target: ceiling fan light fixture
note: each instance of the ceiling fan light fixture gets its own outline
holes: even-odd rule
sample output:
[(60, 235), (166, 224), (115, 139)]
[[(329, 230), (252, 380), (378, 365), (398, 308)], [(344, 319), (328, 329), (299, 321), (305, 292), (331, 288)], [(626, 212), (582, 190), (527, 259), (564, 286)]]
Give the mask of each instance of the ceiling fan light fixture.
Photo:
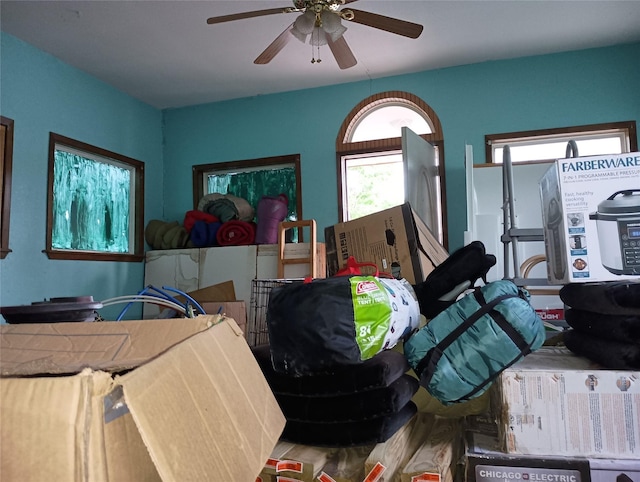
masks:
[(332, 41), (336, 41), (346, 32), (347, 28), (342, 25), (341, 17), (337, 14), (329, 11), (325, 11), (322, 16), (322, 29), (330, 36)]
[(306, 43), (306, 41), (308, 34), (304, 34), (294, 27), (290, 29), (290, 31), (292, 35), (302, 43)]
[(327, 32), (333, 42), (337, 41), (346, 31), (347, 29), (348, 28), (341, 25), (340, 28), (335, 31), (331, 32)]
[(265, 64), (270, 62), (284, 47), (292, 36), (304, 43), (308, 42), (313, 46), (312, 63), (320, 62), (320, 46), (328, 44), (332, 53), (341, 69), (346, 69), (358, 64), (344, 37), (347, 28), (342, 25), (342, 21), (352, 21), (356, 23), (413, 39), (418, 38), (422, 32), (423, 26), (415, 23), (381, 15), (370, 12), (350, 9), (342, 7), (357, 0), (292, 0), (294, 7), (284, 7), (270, 8), (208, 18), (206, 24), (217, 24), (241, 19), (280, 14), (299, 13), (298, 17), (254, 60), (254, 64)]
[(309, 42), (312, 46), (317, 47), (327, 45), (328, 41), (327, 38), (327, 34), (322, 28), (316, 27), (311, 34)]
[(307, 35), (311, 34), (315, 28), (316, 18), (315, 14), (312, 10), (307, 10), (307, 11), (298, 16), (294, 22), (291, 32), (297, 39), (304, 43), (306, 40)]

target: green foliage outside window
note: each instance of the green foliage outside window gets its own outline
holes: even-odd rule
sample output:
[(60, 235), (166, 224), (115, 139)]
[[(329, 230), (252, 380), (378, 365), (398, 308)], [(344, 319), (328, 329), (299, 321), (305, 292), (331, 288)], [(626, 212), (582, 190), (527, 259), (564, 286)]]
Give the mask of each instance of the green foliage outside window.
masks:
[(397, 163), (372, 164), (348, 168), (349, 181), (348, 186), (348, 209), (349, 219), (355, 219), (393, 207), (404, 203), (403, 176), (403, 166), (401, 162)]

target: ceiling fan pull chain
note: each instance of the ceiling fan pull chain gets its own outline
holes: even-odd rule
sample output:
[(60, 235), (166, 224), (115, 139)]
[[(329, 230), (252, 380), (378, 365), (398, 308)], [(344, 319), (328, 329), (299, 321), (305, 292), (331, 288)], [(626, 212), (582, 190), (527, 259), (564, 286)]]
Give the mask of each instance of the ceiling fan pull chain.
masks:
[[(312, 48), (312, 57), (311, 62), (312, 64), (321, 62), (320, 53), (320, 48), (319, 41), (320, 33), (318, 28), (314, 28), (314, 29), (311, 33), (310, 44)], [(314, 43), (313, 39), (313, 36), (316, 35), (317, 39)], [(314, 55), (314, 46), (316, 49), (317, 55)]]

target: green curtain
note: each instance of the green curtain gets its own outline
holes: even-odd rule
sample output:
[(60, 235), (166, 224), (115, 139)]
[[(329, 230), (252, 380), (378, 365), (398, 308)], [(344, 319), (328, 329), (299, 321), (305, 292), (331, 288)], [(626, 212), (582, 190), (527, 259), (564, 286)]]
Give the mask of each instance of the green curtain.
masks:
[(52, 245), (53, 249), (65, 249), (125, 253), (129, 251), (130, 195), (131, 171), (106, 163), (100, 162), (67, 152), (56, 150), (54, 160), (53, 211)]
[(208, 174), (208, 186), (207, 193), (231, 194), (247, 200), (253, 208), (257, 209), (258, 201), (264, 196), (277, 196), (283, 192), (288, 198), (288, 215), (287, 220), (297, 220), (296, 178), (294, 168), (281, 168), (222, 174)]

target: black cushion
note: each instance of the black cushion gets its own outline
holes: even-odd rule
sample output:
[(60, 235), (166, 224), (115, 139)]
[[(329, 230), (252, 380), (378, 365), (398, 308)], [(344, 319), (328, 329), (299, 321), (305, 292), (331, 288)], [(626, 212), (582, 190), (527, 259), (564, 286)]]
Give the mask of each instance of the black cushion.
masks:
[(410, 421), (417, 412), (417, 407), (413, 402), (409, 402), (398, 411), (382, 417), (368, 420), (332, 423), (320, 422), (287, 421), (280, 439), (288, 442), (305, 445), (334, 447), (342, 447), (357, 446), (385, 442), (403, 426)]
[[(455, 298), (465, 289), (474, 286), (476, 281), (481, 278), (486, 282), (486, 275), (490, 268), (496, 264), (496, 256), (486, 253), (484, 244), (480, 241), (474, 241), (454, 252), (431, 272), (423, 282), (414, 285), (414, 290), (419, 303), (420, 311), (427, 319), (433, 318), (455, 302)], [(454, 292), (450, 298), (446, 301), (439, 299), (452, 292), (459, 286), (459, 292)]]
[(402, 375), (387, 387), (377, 388), (345, 395), (341, 395), (330, 397), (316, 397), (289, 395), (277, 393), (275, 395), (281, 409), (287, 420), (315, 422), (330, 422), (368, 420), (397, 412), (410, 401), (419, 388), (419, 381), (411, 375)]
[(327, 374), (296, 377), (275, 371), (272, 364), (269, 345), (262, 345), (252, 348), (253, 353), (265, 376), (273, 392), (281, 394), (289, 394), (303, 396), (333, 396), (343, 394), (348, 394), (383, 387), (387, 387), (410, 369), (407, 361), (402, 353), (392, 350), (384, 350), (373, 357), (356, 365), (350, 365), (335, 367)]
[(628, 343), (633, 342), (640, 343), (640, 315), (635, 316), (631, 315), (608, 315), (587, 311), (572, 308), (565, 310), (565, 319), (568, 325), (578, 331), (613, 341), (618, 341)]
[(573, 283), (563, 286), (558, 293), (564, 303), (572, 308), (603, 314), (640, 316), (640, 282), (626, 281), (616, 282), (586, 283)]
[(619, 370), (634, 370), (640, 368), (640, 344), (634, 343), (626, 343), (608, 340), (572, 329), (564, 332), (564, 343), (569, 350), (578, 355), (590, 359), (605, 368)]

